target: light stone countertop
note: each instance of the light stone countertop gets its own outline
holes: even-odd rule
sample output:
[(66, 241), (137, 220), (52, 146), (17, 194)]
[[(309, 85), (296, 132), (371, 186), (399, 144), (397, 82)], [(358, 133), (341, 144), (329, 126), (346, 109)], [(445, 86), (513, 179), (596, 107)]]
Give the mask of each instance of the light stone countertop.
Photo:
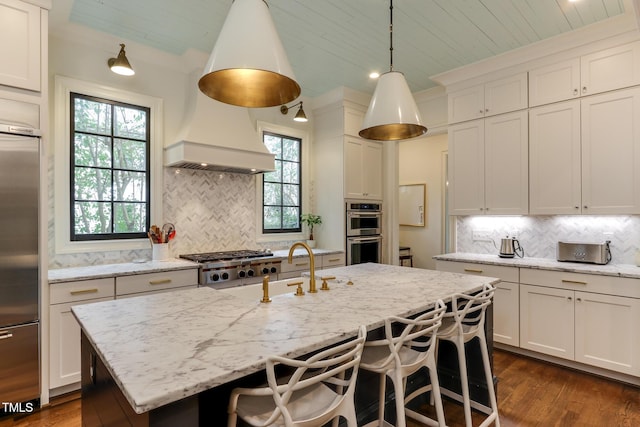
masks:
[(631, 278), (640, 278), (640, 267), (629, 264), (612, 264), (602, 265), (573, 262), (560, 262), (553, 259), (528, 257), (518, 258), (501, 258), (497, 255), (465, 253), (449, 253), (432, 257), (437, 260), (463, 262), (492, 265), (529, 268), (536, 269), (601, 275)]
[(186, 260), (176, 258), (171, 260), (159, 261), (152, 261), (110, 264), (54, 269), (48, 270), (48, 281), (50, 285), (57, 283), (122, 276), (133, 275), (147, 273), (189, 269), (196, 269), (200, 267), (197, 263)]
[[(359, 325), (364, 324), (370, 330), (382, 325), (384, 318), (393, 315), (406, 316), (426, 310), (438, 299), (448, 300), (454, 293), (478, 290), (486, 283), (495, 283), (499, 279), (380, 264), (361, 264), (324, 270), (337, 278), (329, 282), (331, 290), (296, 297), (291, 292), (273, 297), (269, 304), (252, 301), (206, 287), (75, 306), (71, 310), (134, 410), (142, 413), (264, 369), (265, 359), (271, 355), (297, 357), (356, 335)], [(352, 287), (346, 284), (349, 279), (353, 282)]]

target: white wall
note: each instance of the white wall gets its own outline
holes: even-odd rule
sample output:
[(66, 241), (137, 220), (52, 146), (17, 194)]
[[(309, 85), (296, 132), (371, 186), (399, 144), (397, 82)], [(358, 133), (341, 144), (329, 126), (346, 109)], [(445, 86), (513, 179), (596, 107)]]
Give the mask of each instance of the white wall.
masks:
[(441, 245), (443, 193), (442, 194), (443, 182), (442, 159), (443, 154), (447, 149), (447, 134), (440, 134), (399, 143), (399, 185), (425, 183), (426, 187), (426, 218), (425, 227), (400, 226), (399, 239), (399, 244), (411, 247), (414, 267), (435, 269), (435, 261), (431, 258), (435, 255), (442, 253)]

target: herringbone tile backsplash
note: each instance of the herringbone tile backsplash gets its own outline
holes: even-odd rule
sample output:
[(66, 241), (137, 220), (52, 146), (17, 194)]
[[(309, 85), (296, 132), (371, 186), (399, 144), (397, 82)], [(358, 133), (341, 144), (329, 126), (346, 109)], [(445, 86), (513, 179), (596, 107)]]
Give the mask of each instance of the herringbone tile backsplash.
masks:
[[(612, 262), (618, 264), (635, 264), (635, 253), (640, 249), (640, 216), (577, 216), (533, 216), (511, 217), (458, 217), (456, 222), (457, 242), (457, 252), (464, 252), (484, 254), (497, 254), (501, 238), (515, 234), (525, 251), (525, 256), (556, 259), (557, 241), (596, 243), (611, 240)], [(486, 239), (487, 234), (491, 240)]]
[[(170, 244), (170, 251), (173, 256), (190, 253), (243, 249), (288, 248), (294, 241), (282, 241), (263, 244), (256, 242), (256, 219), (255, 208), (256, 198), (255, 177), (250, 175), (181, 169), (164, 168), (163, 215), (165, 222), (172, 222), (177, 229), (176, 237)], [(96, 252), (80, 254), (55, 254), (55, 247), (53, 243), (54, 229), (53, 200), (50, 200), (49, 243), (49, 268), (55, 268), (125, 262), (130, 262), (136, 259), (150, 259), (151, 249), (109, 252)], [(50, 198), (53, 198), (53, 188), (50, 188)], [(51, 169), (50, 176), (54, 176)]]

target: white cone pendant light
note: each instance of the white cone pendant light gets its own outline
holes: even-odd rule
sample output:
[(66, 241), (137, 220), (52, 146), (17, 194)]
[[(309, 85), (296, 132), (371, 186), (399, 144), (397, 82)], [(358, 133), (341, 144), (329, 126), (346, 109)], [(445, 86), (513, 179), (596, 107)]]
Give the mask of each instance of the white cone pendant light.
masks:
[[(419, 111), (404, 76), (401, 72), (393, 71), (393, 48), (391, 42), (390, 49), (390, 71), (380, 76), (368, 109), (363, 122), (363, 127), (358, 134), (363, 138), (382, 141), (394, 141), (407, 139), (420, 136), (426, 133), (427, 129), (422, 123)], [(392, 14), (393, 9), (392, 0), (390, 0), (391, 21), (390, 30), (390, 38), (392, 43)]]
[(234, 0), (199, 83), (200, 90), (206, 95), (224, 103), (252, 108), (257, 107), (270, 107), (285, 104), (295, 99), (300, 95), (301, 90), (296, 80), (270, 15), (268, 6), (264, 0)]

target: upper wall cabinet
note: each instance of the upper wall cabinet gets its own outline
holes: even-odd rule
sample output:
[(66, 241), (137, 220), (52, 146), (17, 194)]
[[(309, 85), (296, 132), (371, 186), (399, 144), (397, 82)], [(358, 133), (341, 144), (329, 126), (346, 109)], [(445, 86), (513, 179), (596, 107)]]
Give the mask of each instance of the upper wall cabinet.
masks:
[(527, 140), (528, 118), (526, 110), (480, 120), (472, 121), (448, 127), (449, 145), (449, 210), (452, 215), (475, 215), (479, 214), (504, 215), (520, 215), (528, 213), (528, 161)]
[(631, 86), (640, 84), (640, 41), (599, 51), (579, 58), (575, 58), (529, 71), (529, 100), (530, 106), (536, 106), (583, 96)]
[(365, 199), (382, 200), (382, 144), (376, 141), (365, 140), (358, 138), (346, 137), (344, 143), (344, 164), (345, 170), (344, 193), (346, 198), (358, 198)]
[(448, 113), (449, 123), (456, 123), (528, 108), (527, 87), (527, 73), (521, 73), (510, 77), (497, 80), (484, 84), (451, 92), (448, 98)]
[(35, 91), (41, 91), (41, 65), (40, 61), (41, 55), (41, 32), (40, 7), (17, 0), (0, 0), (0, 57), (4, 58), (0, 63), (0, 84)]

